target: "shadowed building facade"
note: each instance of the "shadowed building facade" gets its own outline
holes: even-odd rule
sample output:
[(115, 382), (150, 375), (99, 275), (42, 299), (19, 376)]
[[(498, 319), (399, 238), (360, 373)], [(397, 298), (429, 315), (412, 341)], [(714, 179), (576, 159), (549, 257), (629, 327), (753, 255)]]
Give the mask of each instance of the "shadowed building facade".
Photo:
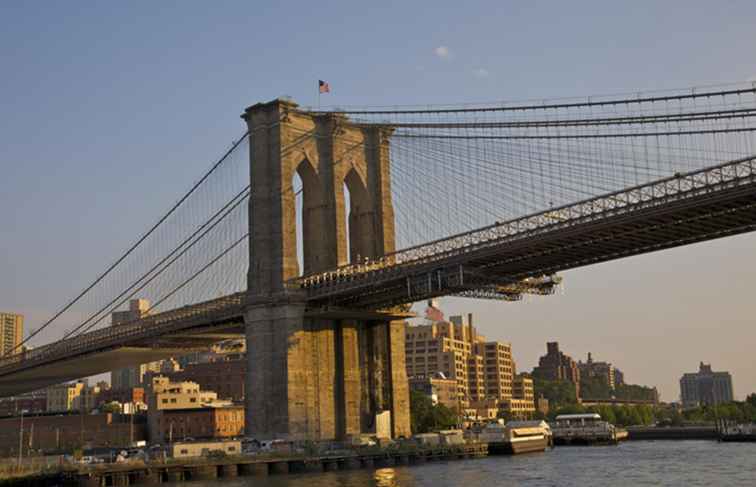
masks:
[(729, 372), (721, 371), (722, 372), (713, 371), (711, 365), (700, 362), (698, 373), (686, 373), (680, 378), (681, 401), (684, 407), (694, 407), (704, 405), (713, 405), (733, 401), (734, 397), (733, 391), (732, 378)]
[[(326, 271), (359, 259), (379, 257), (394, 251), (394, 219), (389, 177), (389, 129), (356, 127), (341, 115), (301, 113), (294, 102), (278, 100), (249, 107), (243, 116), (249, 127), (251, 190), (249, 205), (250, 250), (247, 307), (245, 318), (247, 345), (246, 434), (255, 437), (324, 440), (375, 432), (377, 415), (390, 411), (392, 435), (409, 435), (409, 401), (404, 359), (404, 314), (399, 310), (382, 311), (338, 308), (305, 309), (305, 296), (288, 282), (301, 274), (297, 254), (297, 211), (293, 180), (296, 173), (302, 181), (302, 249), (304, 274)], [(349, 190), (349, 207), (343, 189)]]
[(547, 342), (547, 354), (539, 358), (539, 365), (533, 369), (532, 375), (536, 378), (551, 381), (568, 381), (575, 385), (576, 392), (576, 397), (580, 397), (580, 373), (577, 363), (569, 356), (560, 351), (558, 342)]

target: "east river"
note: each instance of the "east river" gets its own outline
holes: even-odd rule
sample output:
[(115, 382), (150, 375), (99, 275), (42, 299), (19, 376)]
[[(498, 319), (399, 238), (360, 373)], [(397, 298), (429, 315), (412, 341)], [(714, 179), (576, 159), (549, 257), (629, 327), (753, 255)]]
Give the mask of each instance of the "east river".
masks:
[(379, 487), (444, 487), (448, 486), (485, 487), (530, 485), (535, 486), (637, 486), (641, 485), (720, 486), (756, 486), (756, 443), (718, 443), (714, 441), (647, 441), (625, 442), (617, 446), (575, 447), (558, 447), (548, 452), (515, 456), (501, 456), (371, 470), (356, 470), (309, 474), (274, 475), (267, 477), (240, 477), (236, 480), (186, 483), (195, 487), (352, 487), (374, 486)]

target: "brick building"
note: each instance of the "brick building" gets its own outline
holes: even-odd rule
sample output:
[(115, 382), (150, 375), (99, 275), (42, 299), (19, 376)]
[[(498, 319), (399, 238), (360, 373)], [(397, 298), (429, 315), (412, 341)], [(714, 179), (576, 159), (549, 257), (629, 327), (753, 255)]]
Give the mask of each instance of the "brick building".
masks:
[(617, 384), (615, 374), (616, 370), (611, 363), (594, 361), (590, 352), (587, 354), (587, 362), (578, 361), (578, 367), (581, 381), (587, 381), (593, 379), (598, 379), (607, 384), (610, 388), (614, 389)]
[(27, 414), (45, 413), (47, 409), (47, 397), (45, 391), (36, 391), (34, 392), (6, 398), (0, 398), (0, 416), (10, 416), (18, 414), (23, 411)]
[(190, 363), (185, 366), (184, 370), (165, 374), (174, 382), (190, 381), (198, 383), (202, 390), (214, 391), (219, 398), (240, 401), (244, 399), (246, 368), (246, 360), (242, 358), (236, 358), (231, 360), (220, 360), (211, 362), (195, 363)]
[[(211, 414), (213, 430), (209, 429), (211, 424), (206, 421), (201, 426), (189, 424), (187, 418), (205, 418), (200, 411), (237, 407), (227, 400), (219, 400), (215, 392), (202, 390), (198, 384), (190, 381), (178, 382), (171, 382), (168, 377), (160, 376), (152, 378), (152, 383), (147, 392), (148, 416), (148, 422), (151, 440), (158, 441), (171, 436), (172, 431), (174, 439), (199, 436), (204, 437), (214, 437), (217, 428), (221, 428), (217, 433), (223, 435), (228, 431), (233, 430), (229, 422), (229, 416), (225, 414)], [(243, 429), (244, 421), (243, 407), (239, 406), (242, 410), (241, 419)], [(197, 412), (200, 416), (193, 416), (193, 412)], [(174, 428), (180, 428), (178, 432)]]
[(82, 406), (82, 392), (86, 386), (83, 382), (75, 382), (77, 383), (61, 384), (49, 387), (46, 391), (46, 411), (51, 412), (64, 412), (76, 410), (80, 410)]
[(130, 403), (141, 403), (146, 404), (145, 388), (139, 387), (133, 387), (135, 388), (121, 389), (110, 389), (102, 390), (98, 398), (97, 405), (106, 404), (112, 402), (118, 402), (123, 404)]
[(547, 354), (539, 358), (539, 365), (533, 369), (533, 377), (545, 380), (554, 381), (568, 381), (575, 385), (576, 394), (579, 398), (580, 373), (576, 362), (569, 356), (560, 351), (558, 342), (547, 342)]
[[(24, 416), (23, 421), (23, 444), (25, 451), (41, 451), (45, 453), (67, 452), (80, 447), (92, 448), (99, 447), (128, 447), (132, 441), (146, 440), (146, 426), (142, 417), (132, 418), (128, 416), (112, 414), (83, 415), (79, 414), (49, 414)], [(0, 455), (15, 457), (18, 453), (21, 416), (10, 418), (0, 419)]]
[(244, 434), (244, 406), (207, 407), (188, 409), (171, 409), (161, 410), (155, 413), (154, 422), (150, 421), (150, 441), (161, 443), (169, 441), (176, 441), (186, 438), (204, 439), (237, 437)]
[(445, 378), (442, 374), (438, 373), (431, 377), (415, 377), (409, 378), (409, 384), (410, 390), (420, 392), (430, 397), (435, 404), (440, 404), (453, 409), (459, 409), (459, 404), (457, 394), (457, 381)]

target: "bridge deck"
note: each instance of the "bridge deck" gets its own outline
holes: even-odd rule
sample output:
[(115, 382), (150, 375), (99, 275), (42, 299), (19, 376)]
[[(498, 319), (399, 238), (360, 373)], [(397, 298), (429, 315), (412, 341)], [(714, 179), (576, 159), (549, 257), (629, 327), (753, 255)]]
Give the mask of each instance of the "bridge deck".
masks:
[[(756, 156), (665, 179), (462, 234), (400, 251), (376, 261), (346, 266), (330, 271), (293, 280), (288, 285), (305, 290), (309, 309), (379, 309), (438, 296), (478, 291), (495, 295), (510, 293), (520, 287), (545, 292), (557, 282), (548, 277), (555, 272), (595, 263), (750, 231), (756, 229)], [(31, 390), (67, 379), (70, 375), (50, 377), (38, 371), (53, 364), (69, 363), (75, 359), (97, 360), (97, 356), (127, 347), (156, 350), (205, 345), (229, 330), (239, 334), (244, 312), (244, 292), (150, 316), (136, 322), (101, 329), (0, 360), (0, 396)]]

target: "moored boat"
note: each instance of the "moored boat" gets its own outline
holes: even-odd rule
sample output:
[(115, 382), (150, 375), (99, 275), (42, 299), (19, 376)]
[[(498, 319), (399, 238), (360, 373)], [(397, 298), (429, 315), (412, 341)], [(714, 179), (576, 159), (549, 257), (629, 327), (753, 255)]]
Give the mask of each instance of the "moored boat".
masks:
[(479, 435), (479, 440), (488, 443), (489, 454), (517, 454), (543, 451), (552, 444), (550, 427), (545, 421), (511, 421), (505, 424), (497, 423), (491, 423), (484, 428)]
[(587, 414), (570, 414), (558, 415), (552, 425), (553, 436), (555, 445), (588, 445), (615, 444), (619, 441), (627, 438), (627, 431), (617, 428), (609, 422), (602, 420), (600, 415), (596, 413), (589, 413)]
[(748, 424), (733, 424), (735, 425), (728, 424), (723, 427), (720, 432), (720, 441), (729, 442), (756, 442), (756, 424), (752, 423)]

